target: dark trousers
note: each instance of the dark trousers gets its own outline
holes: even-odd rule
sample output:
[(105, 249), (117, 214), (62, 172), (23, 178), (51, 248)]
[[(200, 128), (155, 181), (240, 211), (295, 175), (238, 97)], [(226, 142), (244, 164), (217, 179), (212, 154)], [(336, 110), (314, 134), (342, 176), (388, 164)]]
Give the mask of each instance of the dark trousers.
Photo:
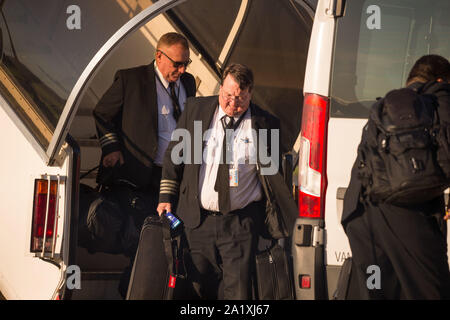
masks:
[[(346, 224), (345, 229), (349, 240), (360, 289), (360, 298), (365, 299), (450, 299), (450, 275), (447, 254), (447, 243), (437, 223), (436, 218), (419, 210), (412, 210), (381, 203), (379, 206), (366, 205), (365, 212), (361, 213), (354, 217)], [(374, 276), (376, 272), (368, 267), (372, 265), (378, 266), (381, 278), (381, 289), (374, 288), (375, 280)]]
[(189, 271), (189, 275), (193, 282), (194, 288), (201, 299), (252, 299), (252, 271), (254, 267), (254, 259), (259, 231), (264, 212), (264, 205), (260, 202), (255, 202), (242, 209), (224, 215), (216, 214), (206, 211), (202, 211), (202, 222), (200, 226), (194, 229), (186, 229), (186, 235), (191, 254), (192, 263)]

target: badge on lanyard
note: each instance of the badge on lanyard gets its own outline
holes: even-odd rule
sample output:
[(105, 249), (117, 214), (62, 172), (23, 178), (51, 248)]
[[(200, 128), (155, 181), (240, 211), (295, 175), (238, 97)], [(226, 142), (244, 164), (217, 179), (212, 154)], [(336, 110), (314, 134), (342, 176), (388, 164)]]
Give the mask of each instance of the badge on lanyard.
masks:
[(238, 187), (239, 182), (239, 178), (238, 169), (233, 166), (235, 165), (230, 165), (229, 171), (229, 175), (230, 187)]

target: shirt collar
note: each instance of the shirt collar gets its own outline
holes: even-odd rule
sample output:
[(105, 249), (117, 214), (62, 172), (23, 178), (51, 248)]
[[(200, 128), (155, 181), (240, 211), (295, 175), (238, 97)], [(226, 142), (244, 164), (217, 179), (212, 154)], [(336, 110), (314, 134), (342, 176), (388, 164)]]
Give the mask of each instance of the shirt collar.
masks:
[[(165, 79), (160, 71), (157, 66), (156, 61), (154, 63), (154, 68), (156, 72), (156, 76), (159, 77), (159, 78), (165, 89), (168, 89), (169, 87), (169, 82)], [(176, 88), (179, 88), (180, 84), (180, 78), (177, 78), (179, 79), (175, 82)]]
[(221, 106), (220, 105), (219, 103), (218, 110), (218, 117), (219, 121), (226, 115)]

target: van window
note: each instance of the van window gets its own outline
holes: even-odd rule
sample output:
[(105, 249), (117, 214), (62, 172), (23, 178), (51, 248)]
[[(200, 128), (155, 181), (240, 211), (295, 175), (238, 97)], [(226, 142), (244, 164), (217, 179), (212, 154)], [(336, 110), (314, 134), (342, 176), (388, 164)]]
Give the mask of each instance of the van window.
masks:
[(345, 17), (338, 19), (337, 26), (331, 88), (331, 116), (347, 118), (366, 118), (370, 108), (377, 98), (385, 95), (388, 91), (404, 86), (409, 72), (416, 60), (426, 54), (437, 54), (450, 58), (450, 45), (448, 39), (450, 32), (450, 21), (447, 16), (450, 11), (450, 2), (446, 0), (423, 1), (419, 0), (371, 0), (369, 1), (347, 1)]
[(6, 0), (1, 3), (0, 27), (1, 31), (0, 91), (43, 148), (47, 148), (71, 90), (87, 65), (104, 43), (123, 25), (153, 2), (146, 0), (81, 0), (65, 1), (43, 0)]

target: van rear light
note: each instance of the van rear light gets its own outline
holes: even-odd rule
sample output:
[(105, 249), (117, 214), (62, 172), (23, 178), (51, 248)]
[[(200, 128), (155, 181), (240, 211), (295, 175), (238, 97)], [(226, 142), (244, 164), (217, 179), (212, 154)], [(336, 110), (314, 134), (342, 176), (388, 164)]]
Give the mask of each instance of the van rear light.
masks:
[(35, 179), (35, 187), (33, 209), (31, 243), (30, 252), (53, 252), (57, 230), (57, 219), (58, 215), (57, 211), (58, 201), (58, 180), (44, 179)]
[(301, 290), (302, 289), (310, 289), (311, 287), (311, 276), (309, 275), (300, 275), (299, 278), (300, 278), (299, 282)]
[(326, 166), (326, 149), (328, 121), (328, 99), (319, 95), (313, 94), (305, 94), (303, 112), (299, 164), (299, 216), (307, 218), (324, 218), (325, 191), (327, 183), (325, 170)]

